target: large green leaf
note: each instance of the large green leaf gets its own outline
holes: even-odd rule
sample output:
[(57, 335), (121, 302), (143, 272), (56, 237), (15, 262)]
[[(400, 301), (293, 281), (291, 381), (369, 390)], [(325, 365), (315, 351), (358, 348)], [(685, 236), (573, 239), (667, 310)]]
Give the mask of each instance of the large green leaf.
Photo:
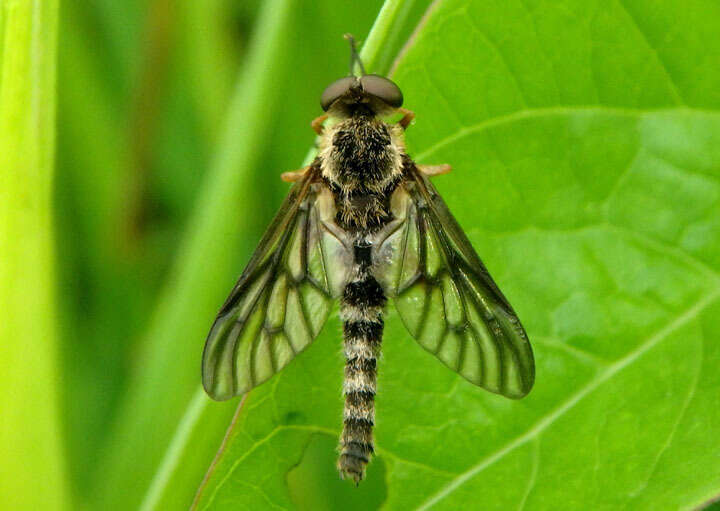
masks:
[[(337, 319), (297, 361), (249, 395), (201, 492), (197, 509), (253, 509), (307, 507), (377, 506), (379, 495), (384, 509), (692, 509), (720, 493), (720, 342), (720, 114), (715, 111), (720, 105), (720, 6), (714, 1), (553, 1), (448, 0), (435, 3), (393, 71), (418, 119), (408, 132), (410, 150), (420, 162), (453, 164), (453, 174), (436, 179), (438, 188), (525, 324), (537, 356), (537, 386), (524, 401), (511, 401), (476, 388), (446, 369), (411, 339), (393, 311), (388, 316), (377, 402), (377, 457), (369, 466), (369, 480), (356, 489), (340, 485), (331, 459), (318, 465), (318, 444), (331, 451), (340, 429), (342, 363)], [(321, 480), (317, 487), (339, 500), (310, 501), (301, 488)]]

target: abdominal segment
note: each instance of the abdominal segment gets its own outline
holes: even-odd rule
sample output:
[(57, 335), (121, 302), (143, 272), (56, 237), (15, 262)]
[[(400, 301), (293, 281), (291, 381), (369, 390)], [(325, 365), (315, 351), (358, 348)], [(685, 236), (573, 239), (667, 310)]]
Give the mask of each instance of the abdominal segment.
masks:
[(338, 467), (342, 477), (350, 477), (357, 483), (364, 478), (365, 468), (374, 450), (372, 429), (375, 423), (374, 400), (376, 391), (377, 360), (380, 353), (383, 329), (383, 310), (386, 300), (383, 290), (369, 271), (369, 258), (364, 261), (361, 252), (364, 247), (356, 247), (356, 260), (354, 268), (354, 278), (346, 286), (342, 299), (340, 312), (344, 331), (344, 351), (346, 362), (343, 389), (345, 400), (343, 419), (343, 431), (340, 439)]

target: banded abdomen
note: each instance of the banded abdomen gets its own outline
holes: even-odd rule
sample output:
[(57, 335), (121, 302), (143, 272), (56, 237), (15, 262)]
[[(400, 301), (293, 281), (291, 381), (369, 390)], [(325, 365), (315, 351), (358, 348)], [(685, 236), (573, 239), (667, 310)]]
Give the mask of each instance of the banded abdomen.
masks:
[(355, 243), (353, 275), (350, 282), (346, 285), (342, 299), (340, 312), (344, 330), (345, 378), (343, 388), (345, 399), (343, 418), (343, 431), (340, 439), (338, 468), (343, 477), (350, 477), (357, 483), (364, 478), (365, 468), (374, 451), (373, 428), (375, 420), (374, 405), (376, 390), (377, 360), (379, 358), (383, 331), (383, 310), (386, 298), (382, 289), (371, 273), (370, 246), (361, 241)]

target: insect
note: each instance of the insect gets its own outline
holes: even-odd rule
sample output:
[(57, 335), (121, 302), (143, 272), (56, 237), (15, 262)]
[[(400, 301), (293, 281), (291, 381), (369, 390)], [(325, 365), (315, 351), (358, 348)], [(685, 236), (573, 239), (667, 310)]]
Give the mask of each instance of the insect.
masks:
[[(319, 137), (317, 157), (305, 168), (281, 175), (284, 180), (295, 183), (217, 316), (205, 344), (202, 363), (203, 385), (210, 397), (221, 401), (247, 392), (283, 368), (318, 336), (335, 300), (339, 300), (343, 328), (345, 364), (343, 430), (340, 438), (338, 466), (341, 477), (361, 481), (374, 449), (373, 434), (377, 368), (384, 325), (383, 316), (387, 298), (392, 298), (405, 327), (420, 345), (473, 384), (511, 398), (522, 398), (534, 384), (534, 360), (528, 338), (519, 320), (428, 177), (448, 172), (449, 165), (419, 166), (405, 153), (404, 134), (415, 114), (402, 108), (403, 96), (398, 86), (386, 77), (365, 73), (352, 36), (348, 36), (351, 52), (350, 75), (331, 83), (320, 96), (324, 114), (311, 123)], [(396, 123), (387, 121), (391, 115), (403, 115)], [(363, 74), (353, 75), (356, 64)]]

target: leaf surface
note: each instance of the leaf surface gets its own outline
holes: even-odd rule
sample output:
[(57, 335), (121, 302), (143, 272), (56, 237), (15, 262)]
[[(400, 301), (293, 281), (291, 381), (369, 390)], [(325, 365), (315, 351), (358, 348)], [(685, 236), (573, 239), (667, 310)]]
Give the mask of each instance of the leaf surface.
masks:
[(691, 509), (720, 494), (720, 371), (720, 300), (720, 65), (720, 7), (711, 1), (474, 1), (438, 0), (394, 66), (393, 76), (417, 116), (407, 135), (411, 153), (420, 163), (452, 163), (454, 171), (434, 182), (525, 325), (537, 357), (536, 386), (527, 398), (514, 402), (480, 390), (445, 368), (411, 339), (392, 310), (388, 315), (379, 372), (376, 431), (378, 455), (368, 469), (385, 477), (350, 491), (336, 477), (334, 465), (310, 460), (318, 441), (331, 448), (340, 430), (342, 361), (339, 321), (331, 320), (317, 341), (281, 373), (250, 394), (211, 475), (201, 489), (197, 510), (309, 508), (295, 481), (299, 469), (324, 482), (328, 508), (374, 502), (382, 494), (382, 509)]

